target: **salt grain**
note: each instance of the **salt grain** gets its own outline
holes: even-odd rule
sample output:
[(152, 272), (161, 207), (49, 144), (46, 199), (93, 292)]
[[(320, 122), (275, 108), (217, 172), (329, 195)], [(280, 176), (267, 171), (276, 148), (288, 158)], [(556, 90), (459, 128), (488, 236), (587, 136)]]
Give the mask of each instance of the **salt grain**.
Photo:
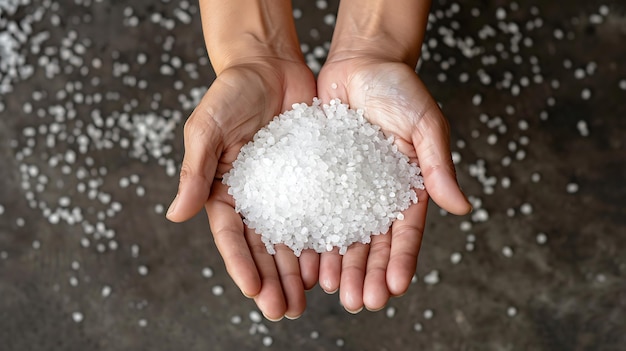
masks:
[(511, 306), (507, 308), (507, 314), (509, 317), (513, 317), (517, 315), (517, 308), (512, 306)]
[(238, 315), (233, 315), (230, 320), (233, 325), (237, 325), (241, 324), (242, 320), (242, 317)]
[(428, 285), (434, 285), (438, 283), (439, 283), (440, 279), (439, 277), (439, 273), (437, 270), (433, 270), (425, 276), (424, 277), (424, 283), (426, 283)]
[(74, 322), (79, 323), (83, 321), (84, 317), (82, 313), (80, 312), (73, 312), (72, 315), (72, 320), (73, 318)]
[(140, 265), (138, 268), (138, 273), (143, 276), (145, 276), (147, 275), (149, 271), (148, 267), (144, 265)]
[(568, 183), (566, 187), (567, 194), (568, 193), (573, 194), (577, 192), (578, 192), (579, 188), (578, 184), (574, 183)]
[(271, 346), (273, 342), (273, 340), (271, 336), (264, 336), (262, 340), (263, 345), (267, 347)]
[(205, 278), (211, 278), (213, 275), (213, 270), (209, 267), (204, 267), (202, 270), (202, 276)]
[(313, 105), (294, 104), (293, 109), (282, 114), (255, 135), (252, 141), (243, 147), (230, 172), (226, 173), (223, 179), (235, 201), (237, 211), (243, 215), (245, 224), (261, 235), (268, 251), (273, 254), (275, 244), (286, 244), (298, 256), (304, 248), (323, 252), (338, 247), (340, 254), (345, 253), (349, 245), (356, 242), (369, 243), (372, 235), (384, 234), (401, 212), (417, 201), (415, 190), (424, 188), (419, 168), (397, 149), (391, 137), (386, 137), (379, 128), (368, 123), (361, 110), (353, 110), (336, 99), (325, 105), (315, 98)]
[(536, 242), (541, 245), (545, 244), (547, 241), (547, 235), (544, 233), (538, 233), (536, 236)]
[(219, 296), (223, 295), (224, 291), (224, 288), (220, 285), (216, 285), (212, 287), (212, 291), (213, 295), (218, 296)]
[(528, 203), (525, 203), (520, 206), (520, 212), (525, 215), (529, 215), (532, 214), (533, 210), (532, 205)]
[(450, 260), (452, 264), (457, 264), (461, 262), (462, 258), (462, 254), (458, 252), (451, 253)]
[(254, 323), (259, 323), (262, 321), (262, 317), (260, 313), (258, 311), (254, 310), (251, 310), (249, 314), (249, 319)]
[(112, 291), (112, 288), (110, 286), (106, 285), (102, 288), (101, 292), (101, 296), (104, 298), (109, 297)]

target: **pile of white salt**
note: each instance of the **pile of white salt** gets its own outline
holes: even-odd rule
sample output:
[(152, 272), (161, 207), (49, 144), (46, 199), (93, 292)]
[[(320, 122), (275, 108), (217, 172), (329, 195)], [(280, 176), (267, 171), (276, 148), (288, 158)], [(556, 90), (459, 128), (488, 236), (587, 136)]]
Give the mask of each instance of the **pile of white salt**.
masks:
[(269, 253), (274, 254), (274, 244), (286, 244), (298, 257), (303, 249), (313, 249), (318, 252), (330, 251), (336, 246), (342, 255), (353, 242), (369, 243), (372, 235), (385, 234), (394, 220), (403, 220), (402, 212), (418, 200), (414, 189), (424, 189), (423, 181), (418, 165), (410, 163), (408, 157), (400, 152), (391, 137), (385, 137), (380, 128), (369, 123), (364, 117), (362, 110), (355, 110), (335, 99), (325, 105), (315, 98), (312, 105), (294, 104), (292, 109), (274, 118), (268, 125), (257, 132), (251, 141), (242, 148), (230, 171), (224, 175), (223, 179), (235, 201), (236, 211), (242, 215), (245, 224), (261, 235)]

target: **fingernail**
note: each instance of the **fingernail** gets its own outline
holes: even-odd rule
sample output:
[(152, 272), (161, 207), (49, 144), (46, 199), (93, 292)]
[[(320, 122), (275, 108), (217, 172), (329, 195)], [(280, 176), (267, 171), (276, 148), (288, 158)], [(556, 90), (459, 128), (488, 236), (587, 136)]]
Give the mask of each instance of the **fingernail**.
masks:
[(338, 288), (334, 289), (336, 290), (329, 291), (325, 289), (323, 289), (325, 293), (330, 294), (330, 295), (335, 294), (338, 290)]
[(177, 194), (175, 198), (170, 205), (167, 211), (166, 216), (167, 217), (171, 214), (175, 212), (176, 208), (176, 206), (178, 202), (179, 195)]
[(277, 322), (283, 319), (285, 317), (283, 316), (282, 316), (278, 318), (274, 319), (270, 318), (266, 315), (265, 314), (264, 312), (263, 315), (263, 316), (268, 320), (272, 322)]
[(357, 314), (363, 310), (363, 306), (362, 305), (359, 309), (355, 310), (351, 310), (347, 308), (344, 305), (344, 309), (348, 312), (352, 314)]
[(299, 319), (302, 315), (302, 314), (295, 316), (293, 316), (293, 317), (286, 314), (285, 313), (285, 318), (289, 319), (290, 320), (294, 320)]
[(328, 289), (332, 286), (330, 279), (326, 279), (322, 282), (320, 282), (320, 285), (324, 291), (328, 294), (333, 294), (338, 291), (338, 287), (332, 290)]
[(368, 306), (367, 310), (371, 312), (377, 312), (383, 309), (386, 306), (382, 305), (384, 306), (377, 308), (369, 308)]

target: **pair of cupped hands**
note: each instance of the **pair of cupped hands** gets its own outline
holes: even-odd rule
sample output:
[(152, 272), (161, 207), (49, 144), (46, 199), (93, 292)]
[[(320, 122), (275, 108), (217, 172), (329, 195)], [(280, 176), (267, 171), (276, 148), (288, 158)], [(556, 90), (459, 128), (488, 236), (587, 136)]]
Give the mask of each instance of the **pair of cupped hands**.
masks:
[[(340, 301), (347, 311), (357, 313), (364, 307), (370, 310), (381, 310), (391, 297), (405, 294), (414, 275), (424, 228), (429, 197), (445, 210), (455, 214), (466, 214), (472, 208), (458, 186), (449, 148), (449, 124), (411, 65), (359, 52), (330, 56), (316, 78), (301, 58), (290, 59), (269, 55), (238, 60), (220, 70), (217, 77), (187, 121), (184, 128), (185, 155), (182, 164), (178, 192), (167, 213), (167, 218), (175, 222), (185, 221), (205, 207), (214, 240), (229, 274), (245, 296), (252, 298), (267, 319), (296, 318), (302, 315), (306, 306), (305, 291), (318, 284), (327, 294), (339, 291)], [(241, 216), (235, 212), (234, 201), (221, 181), (222, 175), (230, 169), (242, 146), (249, 141), (258, 130), (269, 123), (273, 117), (301, 102), (311, 103), (316, 95), (325, 103), (336, 97), (351, 107), (364, 109), (366, 118), (372, 123), (380, 126), (386, 135), (393, 135), (400, 150), (420, 166), (427, 190), (416, 191), (420, 201), (404, 211), (404, 220), (395, 221), (387, 234), (373, 236), (370, 244), (354, 243), (342, 257), (337, 250), (320, 254), (307, 249), (298, 257), (286, 246), (277, 245), (275, 255), (268, 254), (260, 236), (243, 224)]]

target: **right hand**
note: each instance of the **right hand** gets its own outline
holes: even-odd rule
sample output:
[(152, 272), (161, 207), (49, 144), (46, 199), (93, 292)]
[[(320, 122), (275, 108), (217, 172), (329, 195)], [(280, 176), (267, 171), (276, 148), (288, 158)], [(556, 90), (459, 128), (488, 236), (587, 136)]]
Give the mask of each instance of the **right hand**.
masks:
[(235, 211), (233, 198), (227, 193), (227, 186), (221, 183), (222, 175), (230, 169), (242, 146), (249, 142), (257, 131), (269, 123), (273, 117), (290, 108), (293, 103), (310, 102), (316, 93), (315, 79), (306, 64), (300, 60), (292, 61), (274, 57), (255, 57), (244, 62), (240, 61), (222, 70), (185, 124), (184, 131), (185, 153), (180, 174), (180, 180), (177, 194), (168, 211), (167, 218), (175, 222), (181, 222), (189, 219), (205, 207), (216, 245), (225, 263), (227, 271), (244, 295), (253, 298), (265, 316), (272, 321), (286, 316), (295, 318), (302, 314), (306, 305), (304, 291), (314, 286), (318, 276), (319, 255), (312, 252), (304, 252), (299, 259), (285, 246), (277, 246), (275, 255), (268, 254), (260, 236), (243, 224), (242, 219)]

